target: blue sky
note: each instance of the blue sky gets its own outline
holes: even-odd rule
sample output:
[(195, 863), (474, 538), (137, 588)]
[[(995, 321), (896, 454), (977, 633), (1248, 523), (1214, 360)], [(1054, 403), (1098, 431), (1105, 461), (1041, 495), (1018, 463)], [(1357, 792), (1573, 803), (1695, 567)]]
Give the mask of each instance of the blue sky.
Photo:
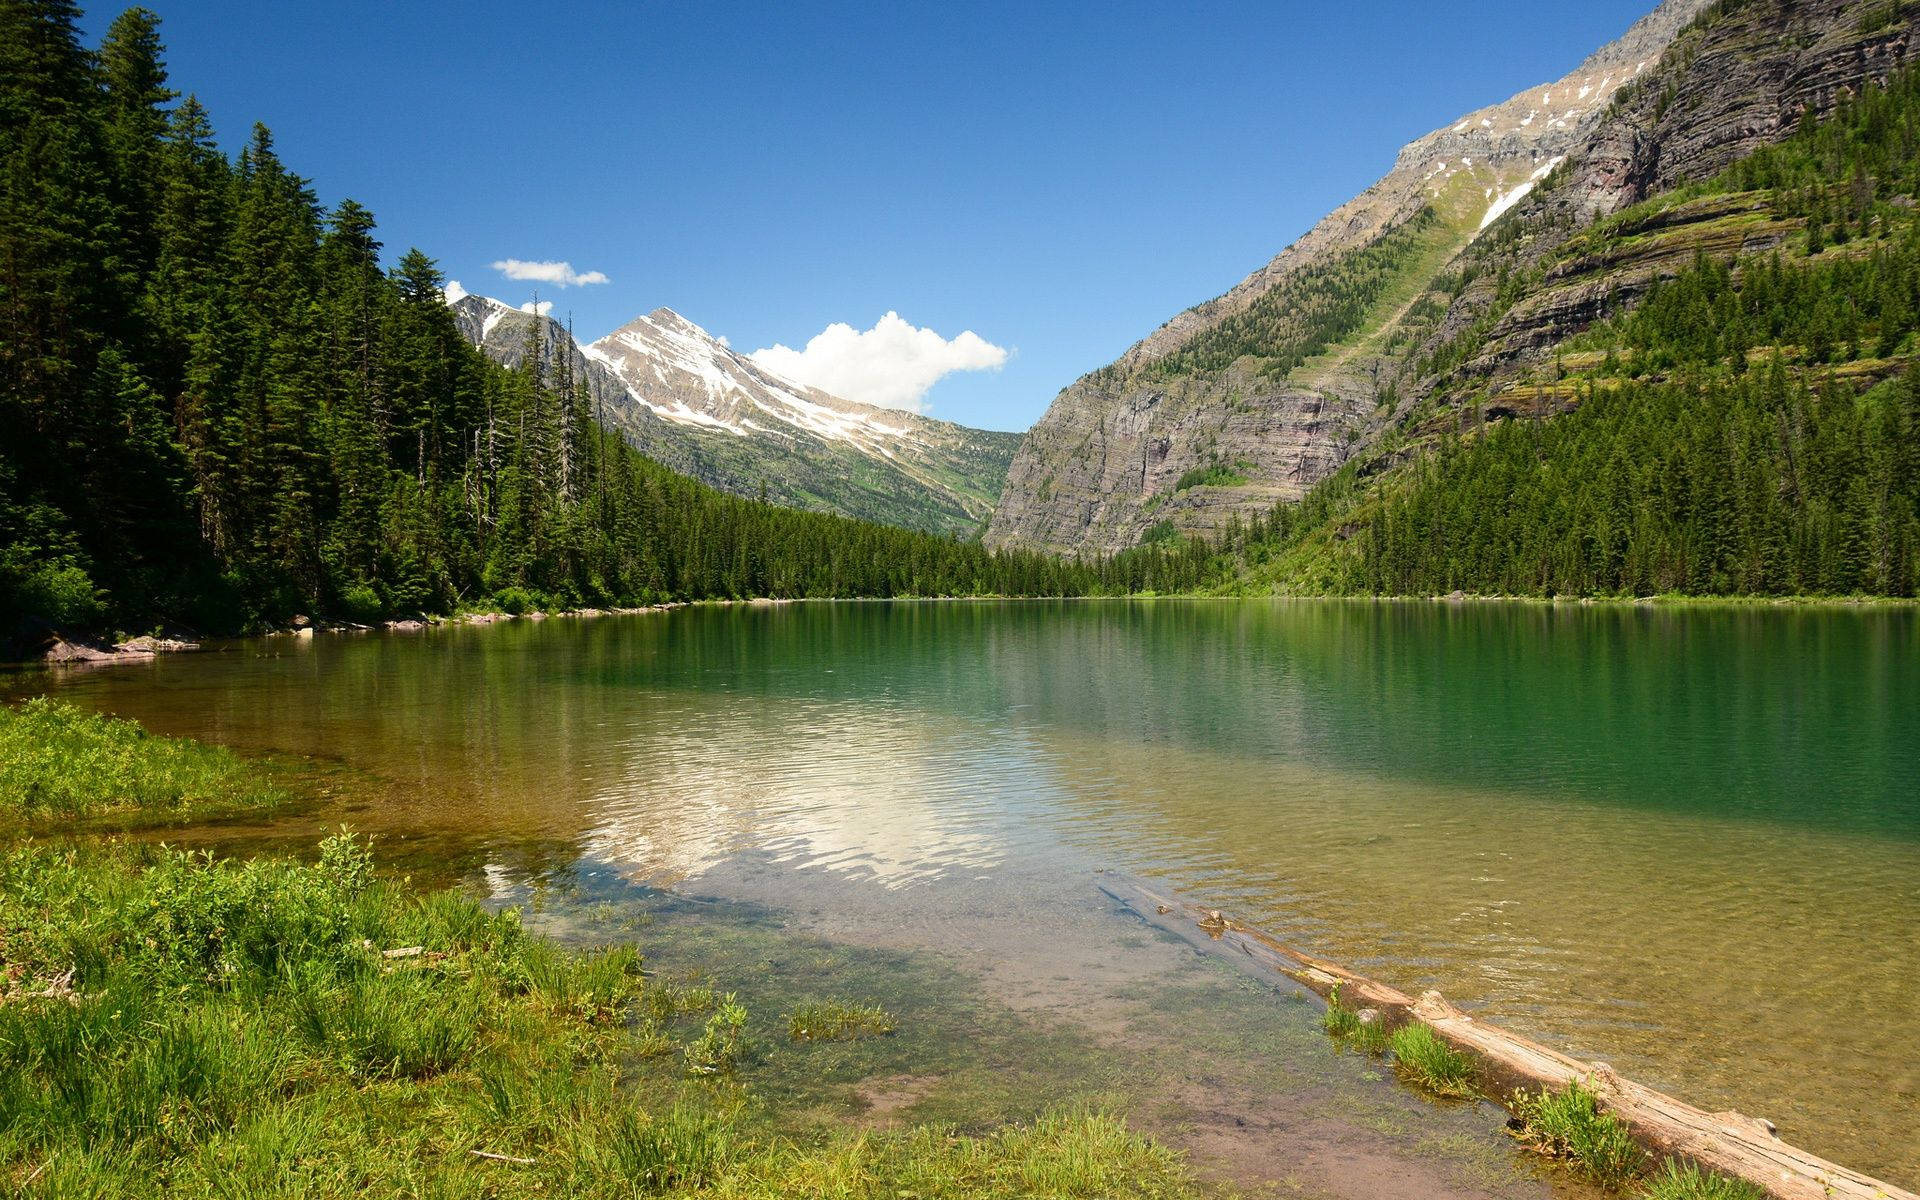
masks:
[[(966, 331), (1010, 352), (1001, 368), (945, 375), (922, 401), (935, 416), (993, 428), (1024, 429), (1077, 375), (1104, 364), (1175, 311), (1221, 292), (1389, 168), (1399, 145), (1468, 111), (1563, 74), (1649, 8), (1654, 0), (1386, 0), (1349, 4), (675, 4), (293, 3), (282, 0), (147, 1), (160, 13), (174, 84), (208, 104), (225, 143), (237, 148), (255, 119), (273, 127), (282, 154), (330, 203), (350, 195), (376, 212), (390, 257), (419, 244), (470, 290), (524, 303), (536, 285), (508, 280), (490, 265), (506, 259), (566, 261), (609, 282), (539, 290), (587, 341), (656, 306), (670, 306), (742, 350), (803, 345), (835, 322), (867, 331), (888, 311), (950, 339)], [(96, 35), (118, 9), (103, 6), (87, 16)]]

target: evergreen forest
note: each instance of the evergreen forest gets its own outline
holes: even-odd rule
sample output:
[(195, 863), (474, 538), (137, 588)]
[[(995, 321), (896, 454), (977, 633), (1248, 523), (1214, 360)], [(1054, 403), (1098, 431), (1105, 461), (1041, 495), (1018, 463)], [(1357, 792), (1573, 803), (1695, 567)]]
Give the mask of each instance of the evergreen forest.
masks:
[(139, 7), (120, 15), (95, 50), (82, 44), (69, 0), (0, 0), (0, 636), (27, 617), (63, 628), (132, 630), (172, 624), (211, 630), (257, 629), (305, 612), (365, 620), (393, 614), (759, 596), (1059, 595), (1191, 588), (1207, 556), (1198, 546), (1137, 551), (1112, 561), (1074, 562), (761, 503), (704, 487), (633, 452), (595, 422), (581, 384), (497, 368), (461, 337), (446, 306), (436, 261), (414, 248), (387, 260), (372, 213), (351, 199), (323, 208), (313, 185), (280, 157), (269, 129), (256, 125), (236, 156), (222, 152), (210, 113), (169, 81), (157, 16)]

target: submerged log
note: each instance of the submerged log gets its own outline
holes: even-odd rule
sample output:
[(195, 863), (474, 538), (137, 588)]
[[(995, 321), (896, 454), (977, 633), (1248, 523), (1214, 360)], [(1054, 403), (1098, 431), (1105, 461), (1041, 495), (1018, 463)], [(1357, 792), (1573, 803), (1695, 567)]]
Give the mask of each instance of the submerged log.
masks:
[(1627, 1124), (1637, 1141), (1656, 1154), (1688, 1160), (1725, 1175), (1750, 1181), (1781, 1200), (1920, 1200), (1912, 1193), (1825, 1160), (1783, 1142), (1771, 1123), (1734, 1112), (1709, 1113), (1622, 1077), (1606, 1063), (1581, 1061), (1461, 1012), (1433, 990), (1414, 1000), (1400, 991), (1304, 953), (1222, 914), (1162, 893), (1123, 875), (1102, 875), (1098, 886), (1122, 907), (1206, 952), (1227, 954), (1260, 971), (1281, 975), (1352, 1008), (1374, 1008), (1389, 1029), (1416, 1020), (1426, 1023), (1449, 1045), (1474, 1057), (1496, 1098), (1505, 1102), (1517, 1088), (1560, 1090), (1576, 1082), (1595, 1094), (1602, 1107)]

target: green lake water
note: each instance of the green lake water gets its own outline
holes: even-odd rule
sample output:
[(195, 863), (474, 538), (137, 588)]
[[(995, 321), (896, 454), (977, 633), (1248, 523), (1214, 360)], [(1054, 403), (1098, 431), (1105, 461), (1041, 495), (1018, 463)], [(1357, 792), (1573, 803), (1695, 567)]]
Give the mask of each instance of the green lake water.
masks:
[(318, 759), (338, 800), (309, 823), (351, 821), (409, 861), (516, 898), (550, 877), (608, 879), (753, 905), (803, 935), (888, 953), (935, 952), (974, 969), (997, 1000), (1028, 1012), (1098, 1010), (1089, 979), (1126, 991), (1128, 954), (1172, 953), (1113, 933), (1093, 880), (1101, 869), (1144, 875), (1410, 992), (1436, 986), (1454, 1002), (1703, 1105), (1773, 1118), (1789, 1140), (1910, 1187), (1920, 1181), (1920, 617), (1910, 609), (1154, 601), (861, 603), (707, 607), (628, 617), (258, 640), (146, 665), (6, 678), (11, 695), (46, 693), (245, 750)]

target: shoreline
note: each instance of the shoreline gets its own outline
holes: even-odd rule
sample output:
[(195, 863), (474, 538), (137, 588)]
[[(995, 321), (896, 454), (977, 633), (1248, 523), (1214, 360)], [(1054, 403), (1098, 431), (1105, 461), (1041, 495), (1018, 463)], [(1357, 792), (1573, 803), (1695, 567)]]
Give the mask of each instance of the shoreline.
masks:
[(1095, 885), (1125, 913), (1180, 940), (1201, 954), (1220, 958), (1258, 977), (1279, 976), (1306, 987), (1328, 1004), (1329, 1022), (1355, 997), (1364, 1007), (1346, 1010), (1361, 1024), (1385, 1032), (1423, 1026), (1474, 1063), (1476, 1076), (1497, 1086), (1485, 1097), (1514, 1113), (1514, 1124), (1526, 1124), (1526, 1089), (1584, 1089), (1626, 1125), (1647, 1154), (1670, 1161), (1685, 1162), (1753, 1185), (1777, 1200), (1920, 1200), (1913, 1192), (1818, 1157), (1785, 1142), (1773, 1122), (1732, 1111), (1709, 1113), (1622, 1077), (1605, 1061), (1582, 1062), (1459, 1011), (1434, 990), (1413, 999), (1389, 986), (1288, 946), (1259, 929), (1177, 897), (1164, 894), (1131, 877), (1110, 875)]
[[(1250, 931), (1241, 925), (1237, 925), (1222, 918), (1215, 918), (1215, 924), (1212, 928), (1204, 918), (1200, 918), (1192, 928), (1187, 930), (1187, 934), (1182, 940), (1201, 950), (1216, 950), (1222, 946), (1233, 947), (1240, 937), (1258, 937), (1258, 931)], [(1331, 964), (1327, 964), (1327, 971), (1332, 972), (1331, 979), (1337, 985), (1343, 981), (1352, 989), (1348, 995), (1348, 1002), (1352, 1002), (1356, 999), (1376, 1007), (1374, 1012), (1380, 1012), (1384, 1006), (1377, 1006), (1379, 1002), (1376, 997), (1359, 992), (1359, 987), (1380, 987), (1368, 981), (1359, 981), (1359, 977), (1342, 972), (1336, 968), (1331, 968)], [(1405, 996), (1400, 996), (1396, 1002), (1400, 1002), (1400, 1006), (1415, 1018), (1446, 1031), (1446, 1021), (1450, 1015), (1435, 1008), (1416, 1008), (1411, 1000), (1405, 1000)], [(288, 852), (284, 849), (262, 851), (245, 845), (237, 845), (231, 849), (224, 849), (220, 851), (223, 856), (230, 856), (234, 862), (245, 862), (256, 856), (271, 856)], [(1260, 1135), (1260, 1133), (1244, 1133), (1244, 1135), (1234, 1135), (1228, 1134), (1229, 1139), (1237, 1139), (1244, 1144), (1251, 1138), (1253, 1144), (1265, 1144), (1266, 1135)], [(1310, 978), (1305, 981), (1296, 975), (1287, 975), (1297, 983), (1305, 983), (1310, 991), (1315, 991), (1325, 998), (1328, 990), (1323, 987), (1313, 987), (1313, 982)], [(1881, 1193), (1888, 1198), (1910, 1198), (1910, 1192), (1902, 1192), (1897, 1188), (1884, 1188)], [(1139, 916), (1149, 924), (1165, 925), (1165, 922), (1156, 922), (1152, 916), (1148, 916), (1139, 910), (1135, 910), (1135, 916)], [(1249, 957), (1245, 947), (1237, 947), (1241, 954), (1229, 954), (1229, 960), (1241, 960)], [(1400, 1089), (1392, 1089), (1392, 1091), (1406, 1092), (1413, 1097), (1420, 1093), (1418, 1087), (1400, 1087)], [(1155, 916), (1167, 916), (1169, 909), (1178, 900), (1169, 900), (1166, 907)], [(689, 934), (689, 939), (701, 939), (702, 935), (700, 929), (690, 929)], [(1209, 934), (1205, 940), (1194, 936), (1194, 928)], [(1498, 1102), (1501, 1092), (1482, 1092), (1482, 1096), (1491, 1096)], [(1578, 1068), (1583, 1070), (1596, 1068), (1596, 1064), (1578, 1064)], [(1784, 1196), (1792, 1196), (1797, 1200), (1797, 1196), (1802, 1196), (1797, 1192), (1775, 1192)], [(661, 895), (683, 895), (670, 889)], [(197, 743), (203, 745), (209, 749), (213, 749), (213, 743)], [(1168, 929), (1178, 937), (1182, 937), (1180, 932), (1175, 929)], [(72, 829), (77, 833), (84, 836), (84, 829)], [(190, 826), (198, 826), (198, 820), (190, 820)], [(1855, 1192), (1846, 1192), (1842, 1191), (1833, 1194), (1855, 1194)], [(1383, 1031), (1387, 1021), (1383, 1021), (1379, 1028)], [(726, 931), (720, 931), (720, 937), (726, 937)], [(1447, 1096), (1453, 1092), (1439, 1092), (1443, 1096)], [(1477, 1025), (1482, 1029), (1489, 1029), (1484, 1025)], [(161, 741), (173, 741), (173, 739), (161, 739)], [(440, 885), (436, 885), (436, 891), (440, 891)], [(1327, 983), (1327, 979), (1321, 979), (1321, 983)], [(1394, 1060), (1388, 1060), (1388, 1064), (1394, 1064)], [(1538, 1079), (1532, 1079), (1532, 1083), (1538, 1083)], [(1626, 1192), (1626, 1194), (1638, 1194), (1638, 1192)], [(177, 826), (177, 821), (168, 823)], [(115, 722), (115, 724), (125, 724), (125, 722)], [(1473, 1021), (1468, 1020), (1469, 1025), (1473, 1025)], [(722, 972), (722, 977), (726, 977), (726, 973)], [(1287, 1125), (1278, 1125), (1283, 1129)], [(1152, 910), (1152, 906), (1148, 906), (1148, 910)], [(1376, 1079), (1378, 1075), (1370, 1075)], [(1724, 1114), (1716, 1114), (1716, 1116), (1724, 1116)], [(1863, 1196), (1869, 1192), (1861, 1192)], [(1198, 1017), (1198, 1012), (1192, 1015)], [(1343, 1042), (1341, 1048), (1346, 1048)], [(1595, 1091), (1602, 1091), (1596, 1087)], [(757, 957), (754, 962), (759, 962)], [(1338, 1004), (1333, 1007), (1338, 1009)], [(1393, 1024), (1399, 1021), (1392, 1021)], [(896, 1010), (900, 1010), (899, 1005)]]
[[(241, 848), (207, 854), (75, 829), (45, 842), (23, 826), (1, 873), (0, 919), (30, 934), (0, 990), (0, 1008), (28, 1048), (51, 1040), (68, 1018), (102, 1027), (86, 1052), (28, 1070), (89, 1078), (120, 1107), (104, 1112), (57, 1107), (57, 1088), (36, 1090), (37, 1136), (0, 1144), (0, 1174), (30, 1196), (101, 1178), (135, 1196), (165, 1178), (170, 1194), (202, 1194), (255, 1137), (301, 1127), (301, 1160), (392, 1184), (426, 1175), (498, 1187), (487, 1194), (601, 1194), (589, 1187), (636, 1133), (632, 1111), (672, 1156), (719, 1144), (699, 1174), (637, 1190), (752, 1197), (809, 1194), (843, 1162), (858, 1161), (865, 1186), (827, 1191), (857, 1197), (931, 1195), (1192, 1200), (1310, 1168), (1345, 1188), (1386, 1167), (1439, 1182), (1470, 1169), (1471, 1155), (1348, 1123), (1338, 1128), (1365, 1139), (1366, 1168), (1341, 1157), (1315, 1162), (1312, 1142), (1245, 1129), (1227, 1136), (1274, 1161), (1225, 1155), (1147, 1101), (1180, 1092), (1120, 1085), (1115, 1077), (1144, 1078), (1166, 1012), (1205, 1024), (1240, 1013), (1244, 992), (1214, 983), (1204, 1011), (1186, 991), (1134, 1027), (1141, 1042), (1110, 1043), (1072, 1019), (1031, 1019), (937, 958), (790, 933), (783, 918), (747, 926), (719, 911), (754, 907), (647, 888), (638, 911), (592, 891), (558, 904), (375, 873), (371, 844), (344, 833), (313, 847)], [(130, 722), (42, 705), (0, 713), (58, 752), (17, 764), (60, 788), (69, 822), (90, 815), (136, 828), (152, 817), (183, 833), (235, 805), (272, 818), (276, 798), (255, 792), (259, 764), (209, 742), (156, 737)], [(1519, 1160), (1482, 1116), (1461, 1108), (1428, 1114), (1419, 1099), (1390, 1086), (1390, 1107), (1430, 1131), (1478, 1131), (1480, 1159)], [(191, 1104), (197, 1120), (162, 1140), (122, 1143), (95, 1135), (101, 1120), (142, 1128)], [(162, 1059), (162, 1049), (220, 1065), (209, 1079), (159, 1073), (113, 1090), (127, 1070)], [(1319, 1058), (1343, 1061), (1293, 1005), (1272, 996), (1265, 1022), (1290, 1021)], [(1538, 1183), (1516, 1169), (1504, 1187), (1433, 1195), (1535, 1197)], [(1212, 1047), (1214, 1069), (1258, 1073), (1270, 1064)], [(29, 787), (0, 790), (0, 801), (49, 816)], [(1165, 944), (1148, 962), (1193, 961)], [(102, 737), (130, 754), (82, 753)], [(655, 913), (657, 902), (687, 914), (674, 926)], [(143, 778), (156, 784), (129, 801), (122, 787)], [(288, 976), (271, 968), (284, 958), (304, 968)], [(558, 1126), (537, 1114), (552, 1108), (569, 1112)], [(283, 1171), (271, 1157), (252, 1169)]]
[(294, 623), (259, 632), (202, 637), (181, 630), (117, 641), (49, 632), (38, 656), (0, 660), (0, 669), (95, 666), (150, 661), (162, 656), (204, 651), (206, 642), (373, 632), (412, 632), (436, 627), (485, 626), (513, 621), (577, 620), (662, 613), (685, 608), (774, 607), (806, 604), (1047, 603), (1266, 602), (1550, 608), (1667, 611), (1725, 609), (1749, 611), (1920, 611), (1920, 597), (1845, 596), (1698, 596), (1674, 594), (1640, 597), (1509, 596), (1458, 592), (1442, 595), (1401, 595), (1278, 593), (1143, 593), (1107, 596), (1011, 596), (763, 597), (662, 602), (658, 604), (512, 612), (482, 609), (454, 613), (398, 616), (367, 623), (321, 618), (294, 617)]

